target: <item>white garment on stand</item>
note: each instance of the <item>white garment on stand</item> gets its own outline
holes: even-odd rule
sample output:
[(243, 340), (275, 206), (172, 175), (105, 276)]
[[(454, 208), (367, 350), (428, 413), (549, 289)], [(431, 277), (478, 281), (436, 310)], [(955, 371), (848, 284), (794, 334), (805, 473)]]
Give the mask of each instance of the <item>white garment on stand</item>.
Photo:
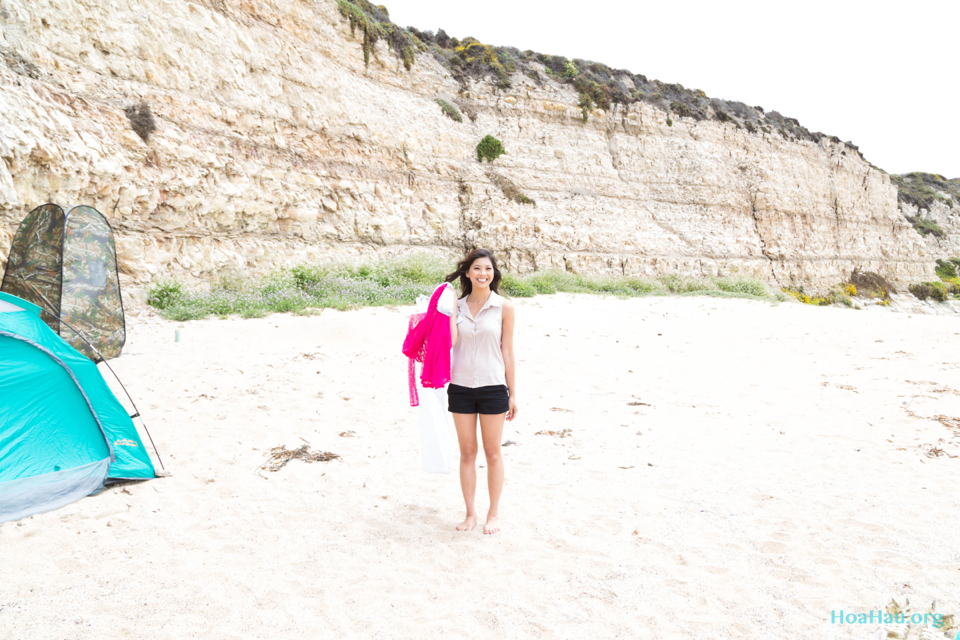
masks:
[(424, 472), (433, 473), (448, 474), (452, 471), (453, 457), (453, 431), (448, 417), (446, 389), (427, 389), (421, 388), (419, 409), (420, 425), (422, 464)]
[[(417, 379), (419, 399), (419, 415), (421, 442), (421, 452), (423, 472), (449, 474), (452, 470), (454, 440), (452, 426), (448, 417), (446, 389), (423, 388)], [(446, 284), (446, 288), (439, 298), (437, 308), (443, 314), (450, 316), (456, 307), (456, 295), (452, 286)], [(430, 297), (421, 295), (416, 301), (417, 313), (427, 313)]]

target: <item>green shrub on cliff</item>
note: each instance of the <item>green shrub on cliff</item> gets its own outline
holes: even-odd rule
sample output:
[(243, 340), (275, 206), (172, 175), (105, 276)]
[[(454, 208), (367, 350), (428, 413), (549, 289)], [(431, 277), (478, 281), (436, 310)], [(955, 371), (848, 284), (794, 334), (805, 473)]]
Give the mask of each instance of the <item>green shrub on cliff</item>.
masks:
[(592, 100), (588, 95), (580, 94), (579, 99), (579, 105), (581, 112), (582, 122), (586, 123), (594, 107), (594, 104)]
[(921, 218), (918, 214), (918, 216), (905, 216), (908, 222), (913, 226), (915, 230), (922, 235), (932, 235), (938, 238), (942, 238), (946, 235), (942, 228), (934, 222), (930, 220)]
[(937, 259), (936, 262), (935, 274), (940, 278), (943, 283), (947, 293), (952, 294), (956, 297), (960, 298), (960, 277), (957, 276), (960, 271), (960, 258), (953, 257), (948, 260)]
[(491, 181), (499, 187), (506, 198), (509, 200), (520, 204), (536, 206), (536, 201), (521, 192), (518, 186), (506, 177), (501, 176), (489, 169), (487, 174)]
[(875, 272), (865, 271), (855, 268), (850, 275), (849, 282), (854, 289), (854, 291), (851, 295), (873, 299), (879, 299), (886, 304), (890, 304), (890, 293), (896, 293), (895, 288), (882, 276)]
[(914, 284), (909, 286), (909, 291), (920, 300), (931, 299), (941, 302), (946, 301), (948, 292), (945, 284), (941, 282), (924, 282), (919, 284)]
[(463, 119), (459, 110), (448, 102), (440, 98), (436, 98), (435, 101), (440, 107), (444, 115), (453, 120), (459, 123), (462, 123)]
[(490, 135), (486, 135), (478, 144), (476, 149), (478, 161), (482, 162), (484, 158), (489, 162), (493, 162), (501, 155), (505, 153), (502, 143), (496, 138)]
[(898, 201), (917, 207), (918, 211), (924, 209), (929, 211), (935, 203), (940, 202), (947, 206), (953, 206), (954, 202), (960, 198), (960, 178), (948, 179), (941, 175), (919, 172), (913, 172), (900, 175), (890, 175), (891, 181), (898, 189)]
[(936, 275), (943, 280), (954, 278), (958, 275), (956, 266), (952, 261), (937, 259), (935, 271)]

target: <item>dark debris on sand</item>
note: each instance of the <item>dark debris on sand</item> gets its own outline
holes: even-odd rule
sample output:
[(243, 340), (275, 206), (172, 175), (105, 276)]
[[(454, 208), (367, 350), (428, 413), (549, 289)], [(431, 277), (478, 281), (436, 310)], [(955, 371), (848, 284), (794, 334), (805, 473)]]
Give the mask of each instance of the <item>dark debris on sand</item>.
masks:
[(340, 458), (339, 455), (331, 452), (315, 451), (310, 451), (309, 445), (303, 445), (295, 449), (286, 449), (284, 444), (283, 446), (273, 448), (265, 455), (269, 456), (265, 464), (260, 467), (260, 469), (275, 472), (281, 469), (293, 459), (298, 459), (308, 463), (317, 462), (324, 462)]

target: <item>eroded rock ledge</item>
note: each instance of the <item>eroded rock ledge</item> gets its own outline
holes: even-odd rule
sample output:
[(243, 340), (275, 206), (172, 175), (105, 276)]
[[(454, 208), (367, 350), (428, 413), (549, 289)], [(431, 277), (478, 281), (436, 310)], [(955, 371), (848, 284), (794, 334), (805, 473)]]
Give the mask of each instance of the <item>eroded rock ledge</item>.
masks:
[[(635, 274), (752, 274), (775, 284), (829, 285), (845, 279), (854, 267), (878, 272), (898, 284), (933, 279), (933, 255), (897, 208), (897, 192), (889, 177), (834, 141), (791, 141), (717, 122), (675, 118), (644, 104), (594, 114), (584, 123), (572, 88), (516, 76), (509, 94), (480, 83), (465, 92), (438, 62), (421, 55), (409, 73), (382, 43), (366, 69), (360, 46), (332, 0), (315, 2), (224, 0), (116, 0), (108, 5), (96, 0), (0, 0), (0, 157), (0, 251), (5, 258), (15, 226), (30, 208), (47, 201), (92, 204), (109, 216), (117, 232), (122, 274), (140, 284), (167, 272), (202, 277), (228, 265), (258, 271), (301, 260), (370, 258), (420, 247), (454, 257), (472, 245), (493, 248), (517, 271), (557, 267), (588, 273)], [(143, 101), (150, 106), (159, 127), (145, 143), (132, 129), (123, 109)], [(491, 165), (477, 163), (474, 146), (487, 133), (502, 140), (508, 153)], [(437, 97), (465, 106), (477, 116), (458, 124), (442, 114)], [(537, 205), (518, 204), (505, 198), (498, 177), (517, 184)]]

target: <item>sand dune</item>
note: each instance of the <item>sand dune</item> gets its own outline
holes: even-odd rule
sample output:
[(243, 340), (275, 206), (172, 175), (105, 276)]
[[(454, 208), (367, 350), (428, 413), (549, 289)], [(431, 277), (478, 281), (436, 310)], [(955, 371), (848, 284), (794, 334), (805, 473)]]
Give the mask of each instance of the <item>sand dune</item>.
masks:
[[(410, 308), (174, 323), (143, 313), (128, 320), (128, 348), (113, 365), (135, 397), (172, 477), (118, 487), (51, 513), (0, 526), (0, 636), (12, 638), (869, 638), (878, 625), (831, 625), (831, 612), (880, 610), (892, 600), (960, 616), (960, 456), (960, 323), (954, 318), (706, 298), (616, 299), (562, 294), (517, 301), (519, 417), (505, 432), (507, 482), (501, 509), (504, 532), (493, 537), (452, 530), (463, 514), (457, 476), (428, 476), (419, 470), (417, 411), (407, 405), (405, 359), (399, 354)], [(269, 448), (304, 445), (340, 454), (340, 461), (308, 464), (295, 460), (276, 473), (259, 470)], [(477, 506), (487, 505), (482, 472)], [(568, 429), (568, 437), (534, 434)]]

